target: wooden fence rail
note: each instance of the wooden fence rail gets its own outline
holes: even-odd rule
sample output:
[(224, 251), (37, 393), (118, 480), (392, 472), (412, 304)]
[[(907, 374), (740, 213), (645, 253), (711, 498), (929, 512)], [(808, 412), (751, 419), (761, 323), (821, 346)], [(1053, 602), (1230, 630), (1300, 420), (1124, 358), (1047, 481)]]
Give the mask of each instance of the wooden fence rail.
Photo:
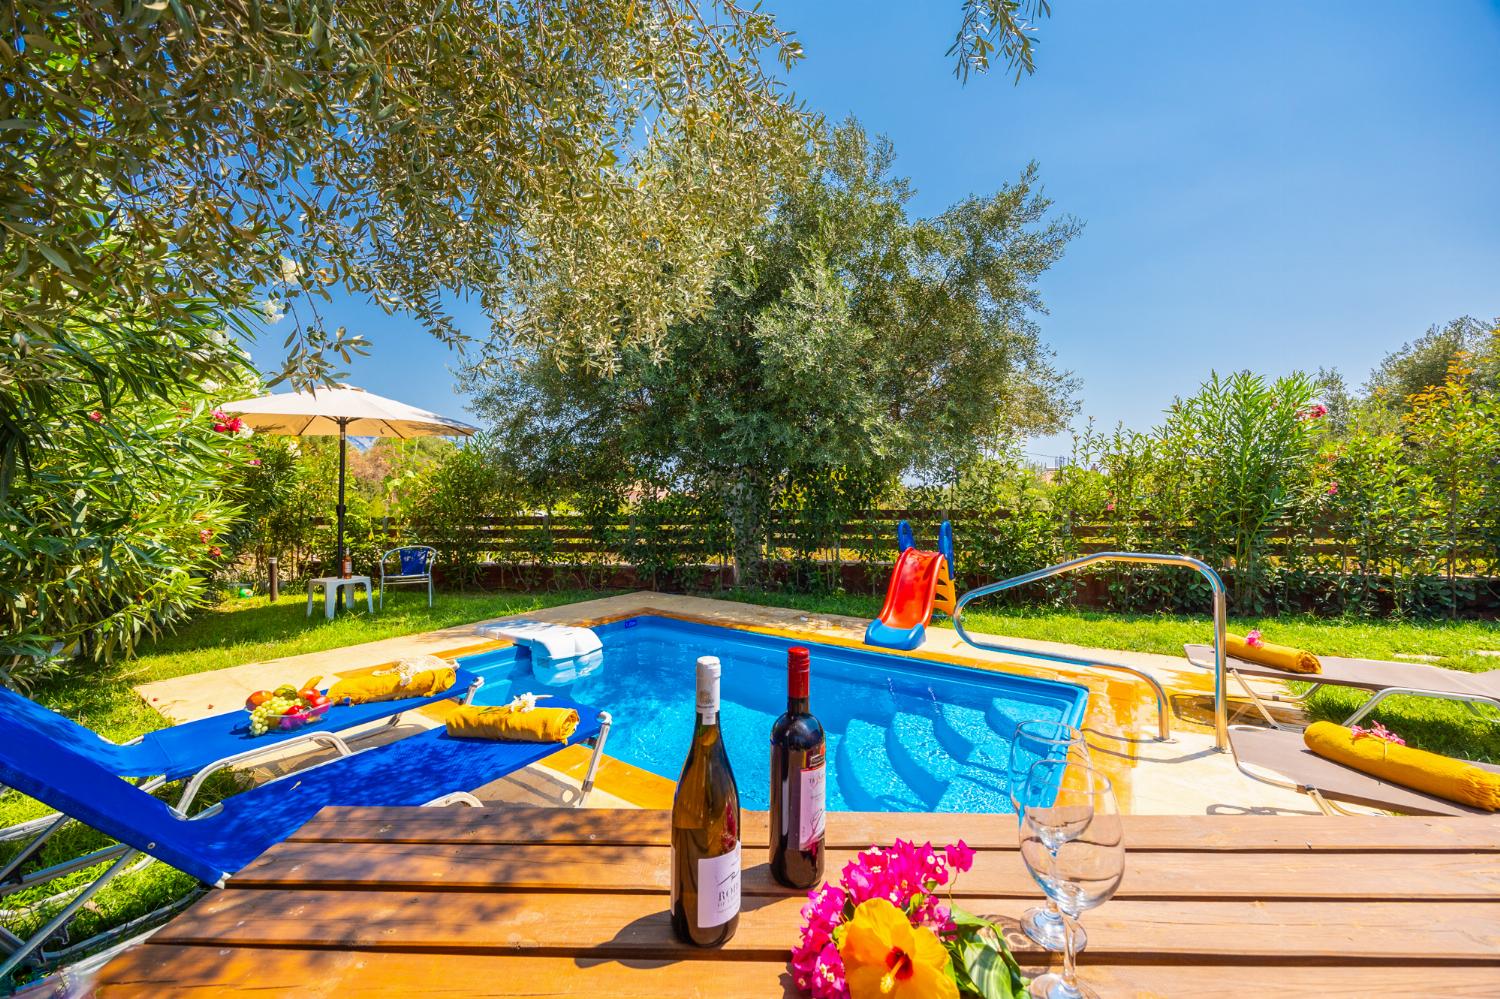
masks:
[[(567, 514), (478, 516), (458, 529), (437, 530), (420, 524), (378, 523), (376, 534), (391, 543), (461, 544), (491, 562), (571, 561), (628, 564), (644, 557), (714, 565), (728, 561), (730, 538), (727, 526), (688, 518), (678, 522), (620, 515), (602, 519)], [(896, 557), (896, 520), (911, 520), (919, 547), (937, 547), (937, 526), (944, 518), (952, 521), (960, 551), (978, 546), (973, 542), (1009, 518), (1009, 512), (910, 510), (862, 511), (834, 529), (819, 531), (788, 516), (772, 517), (766, 545), (772, 557), (802, 557), (813, 561), (887, 563)], [(1348, 572), (1361, 555), (1361, 545), (1319, 526), (1307, 531), (1275, 530), (1265, 551), (1273, 558), (1299, 557), (1320, 568)], [(1149, 535), (1155, 532), (1151, 523), (1092, 522), (1071, 525), (1066, 551), (1087, 554), (1121, 547), (1120, 539), (1134, 527)], [(1500, 560), (1492, 540), (1468, 531), (1452, 540), (1459, 572), (1494, 573)], [(1437, 572), (1448, 551), (1382, 546), (1381, 563), (1421, 562)]]

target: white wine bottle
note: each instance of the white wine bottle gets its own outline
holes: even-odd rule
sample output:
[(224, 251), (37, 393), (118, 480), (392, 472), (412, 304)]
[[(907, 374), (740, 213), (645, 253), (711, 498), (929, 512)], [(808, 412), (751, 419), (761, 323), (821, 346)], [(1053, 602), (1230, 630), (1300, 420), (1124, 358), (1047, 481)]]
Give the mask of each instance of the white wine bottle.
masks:
[(721, 946), (732, 937), (737, 927), (740, 908), (741, 847), (740, 807), (738, 793), (719, 724), (721, 663), (716, 656), (698, 658), (696, 713), (692, 741), (673, 800), (671, 842), (671, 921), (675, 934), (685, 942), (704, 947)]

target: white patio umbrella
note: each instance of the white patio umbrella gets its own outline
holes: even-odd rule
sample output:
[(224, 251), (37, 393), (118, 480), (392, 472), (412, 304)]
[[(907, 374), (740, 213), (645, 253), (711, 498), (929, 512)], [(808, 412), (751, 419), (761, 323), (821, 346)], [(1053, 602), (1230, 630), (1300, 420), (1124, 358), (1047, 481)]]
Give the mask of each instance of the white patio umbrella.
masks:
[(377, 436), (407, 438), (426, 436), (468, 436), (478, 431), (474, 426), (346, 385), (312, 391), (273, 394), (223, 405), (223, 411), (237, 415), (256, 432), (296, 436), (338, 436), (340, 440), (336, 559), (342, 560), (344, 553), (346, 449), (348, 436)]

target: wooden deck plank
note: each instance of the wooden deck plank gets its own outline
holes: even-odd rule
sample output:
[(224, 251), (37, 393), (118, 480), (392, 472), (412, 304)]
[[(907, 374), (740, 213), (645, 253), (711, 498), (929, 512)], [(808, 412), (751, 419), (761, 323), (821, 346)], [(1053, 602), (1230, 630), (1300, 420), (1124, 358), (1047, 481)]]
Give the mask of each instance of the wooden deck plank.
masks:
[[(600, 892), (666, 892), (669, 887), (669, 849), (660, 846), (431, 844), (365, 844), (354, 850), (347, 844), (288, 842), (273, 847), (229, 881), (230, 888), (425, 889), (440, 891), (511, 890), (576, 890)], [(1352, 852), (1179, 853), (1128, 851), (1121, 898), (1481, 900), (1500, 895), (1500, 853), (1403, 854)], [(1039, 891), (1014, 853), (980, 853), (973, 870), (958, 880), (956, 895), (1033, 898)], [(789, 893), (770, 880), (767, 865), (759, 852), (746, 852), (743, 892), (751, 897)], [(829, 851), (826, 868), (835, 873), (855, 856), (850, 851)]]
[[(1332, 823), (1324, 816), (1171, 816), (1125, 815), (1126, 841), (1130, 850), (1249, 852), (1265, 850), (1347, 851), (1354, 843), (1364, 852), (1500, 851), (1500, 822), (1479, 818), (1393, 817), (1343, 817)], [(294, 841), (348, 843), (380, 842), (505, 844), (574, 843), (629, 845), (665, 845), (669, 837), (669, 818), (666, 812), (620, 810), (601, 823), (592, 810), (510, 807), (437, 811), (394, 808), (325, 808), (289, 839)], [(1016, 820), (1005, 815), (856, 813), (834, 812), (827, 815), (827, 842), (830, 849), (861, 849), (898, 838), (945, 843), (962, 838), (975, 849), (1016, 849)], [(766, 839), (766, 812), (745, 811), (743, 821), (746, 842), (759, 843)]]
[[(273, 848), (229, 883), (101, 971), (91, 995), (114, 997), (157, 995), (449, 996), (731, 997), (794, 994), (786, 962), (804, 896), (772, 885), (761, 849), (747, 852), (740, 931), (722, 951), (680, 946), (671, 938), (666, 909), (668, 835), (665, 813), (511, 809), (459, 810), (340, 810), (324, 810), (291, 841)], [(1500, 838), (1487, 820), (1439, 819), (1127, 816), (1127, 871), (1120, 895), (1086, 917), (1092, 939), (1081, 972), (1104, 996), (1237, 996), (1260, 993), (1337, 999), (1389, 994), (1500, 995)], [(1000, 915), (1022, 963), (1035, 971), (1056, 958), (1037, 952), (1012, 922), (1040, 894), (1016, 855), (1014, 819), (1002, 816), (847, 814), (829, 815), (830, 875), (869, 842), (903, 837), (942, 842), (962, 838), (980, 848), (975, 869), (958, 881), (965, 906)], [(746, 812), (745, 833), (751, 843), (765, 836), (765, 814)]]
[(89, 994), (96, 999), (157, 999), (162, 995), (219, 997), (288, 995), (306, 999), (340, 999), (351, 996), (391, 999), (509, 996), (617, 999), (660, 999), (665, 996), (706, 999), (795, 996), (785, 962), (736, 962), (733, 966), (711, 961), (621, 961), (587, 958), (537, 958), (483, 955), (441, 959), (429, 954), (249, 948), (242, 949), (169, 946), (148, 943), (124, 953), (111, 964)]
[[(654, 999), (667, 995), (703, 999), (796, 996), (784, 962), (646, 961), (482, 955), (438, 962), (429, 954), (317, 950), (188, 947), (147, 943), (118, 957), (88, 993), (100, 999), (130, 999), (163, 995), (236, 996), (291, 994), (315, 999), (355, 995), (385, 999), (404, 999), (413, 994), (431, 997), (488, 996), (570, 997), (584, 995), (600, 999)], [(1340, 964), (1292, 968), (1254, 963), (1231, 964), (1113, 965), (1089, 961), (1086, 953), (1079, 969), (1082, 977), (1106, 996), (1163, 996), (1236, 997), (1258, 994), (1353, 999), (1390, 994), (1478, 997), (1496, 994), (1494, 966), (1418, 967), (1400, 964)]]
[[(389, 892), (225, 891), (208, 897), (154, 936), (153, 942), (220, 946), (338, 947), (454, 953), (519, 953), (558, 956), (584, 951), (592, 957), (697, 957), (700, 952), (673, 940), (663, 895)], [(1293, 902), (1186, 902), (1112, 901), (1087, 916), (1091, 959), (1124, 963), (1229, 956), (1298, 963), (1311, 959), (1493, 962), (1500, 983), (1500, 901), (1458, 907), (1447, 903)], [(802, 897), (764, 899), (743, 911), (737, 934), (718, 954), (734, 960), (784, 960), (795, 937)], [(1013, 898), (967, 900), (972, 911), (998, 914), (1018, 955), (1036, 951), (1014, 923), (1024, 905)]]

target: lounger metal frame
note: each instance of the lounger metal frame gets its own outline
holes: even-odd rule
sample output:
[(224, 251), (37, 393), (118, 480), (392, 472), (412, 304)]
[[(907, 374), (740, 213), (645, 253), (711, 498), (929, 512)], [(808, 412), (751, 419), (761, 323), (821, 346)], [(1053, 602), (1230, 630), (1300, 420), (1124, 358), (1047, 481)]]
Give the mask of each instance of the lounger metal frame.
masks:
[(1096, 658), (1076, 657), (1052, 652), (1042, 653), (1016, 646), (980, 641), (971, 636), (963, 626), (962, 618), (966, 606), (975, 599), (1018, 586), (1080, 569), (1097, 563), (1116, 562), (1186, 567), (1196, 570), (1208, 581), (1211, 590), (1215, 660), (1216, 664), (1214, 706), (1215, 748), (1222, 752), (1228, 748), (1228, 722), (1225, 680), (1226, 589), (1218, 573), (1200, 560), (1184, 555), (1156, 553), (1100, 552), (1075, 559), (971, 590), (958, 599), (952, 618), (956, 632), (967, 644), (989, 651), (1044, 658), (1080, 666), (1115, 670), (1129, 674), (1149, 684), (1156, 694), (1159, 727), (1158, 741), (1172, 742), (1170, 726), (1171, 710), (1166, 692), (1158, 680), (1140, 669), (1124, 664)]
[[(1311, 684), (1308, 689), (1300, 693), (1290, 692), (1283, 694), (1258, 694), (1250, 684), (1251, 677), (1247, 677), (1231, 662), (1225, 662), (1224, 671), (1235, 679), (1264, 720), (1273, 728), (1285, 730), (1299, 728), (1282, 724), (1272, 714), (1266, 704), (1291, 704), (1303, 709), (1311, 697), (1324, 686), (1338, 687), (1351, 690), (1368, 689), (1349, 685), (1311, 679), (1319, 675), (1286, 673), (1284, 679), (1288, 681), (1305, 681)], [(1389, 696), (1407, 695), (1462, 703), (1471, 714), (1482, 719), (1487, 717), (1478, 705), (1486, 704), (1500, 712), (1500, 700), (1486, 695), (1433, 690), (1419, 687), (1393, 686), (1370, 691), (1371, 696), (1340, 724), (1347, 727), (1358, 723), (1371, 713)], [(1283, 678), (1253, 677), (1270, 682), (1277, 682)], [(1188, 661), (1201, 666), (1188, 653)], [(1500, 723), (1500, 715), (1487, 720)]]
[[(1253, 780), (1272, 786), (1304, 794), (1313, 801), (1324, 814), (1330, 816), (1340, 816), (1369, 815), (1369, 812), (1352, 811), (1340, 804), (1324, 796), (1317, 787), (1292, 780), (1286, 777), (1244, 762), (1234, 750), (1232, 741), (1230, 746), (1236, 767), (1242, 774)], [(1236, 725), (1230, 727), (1234, 730), (1253, 730), (1256, 726)]]

